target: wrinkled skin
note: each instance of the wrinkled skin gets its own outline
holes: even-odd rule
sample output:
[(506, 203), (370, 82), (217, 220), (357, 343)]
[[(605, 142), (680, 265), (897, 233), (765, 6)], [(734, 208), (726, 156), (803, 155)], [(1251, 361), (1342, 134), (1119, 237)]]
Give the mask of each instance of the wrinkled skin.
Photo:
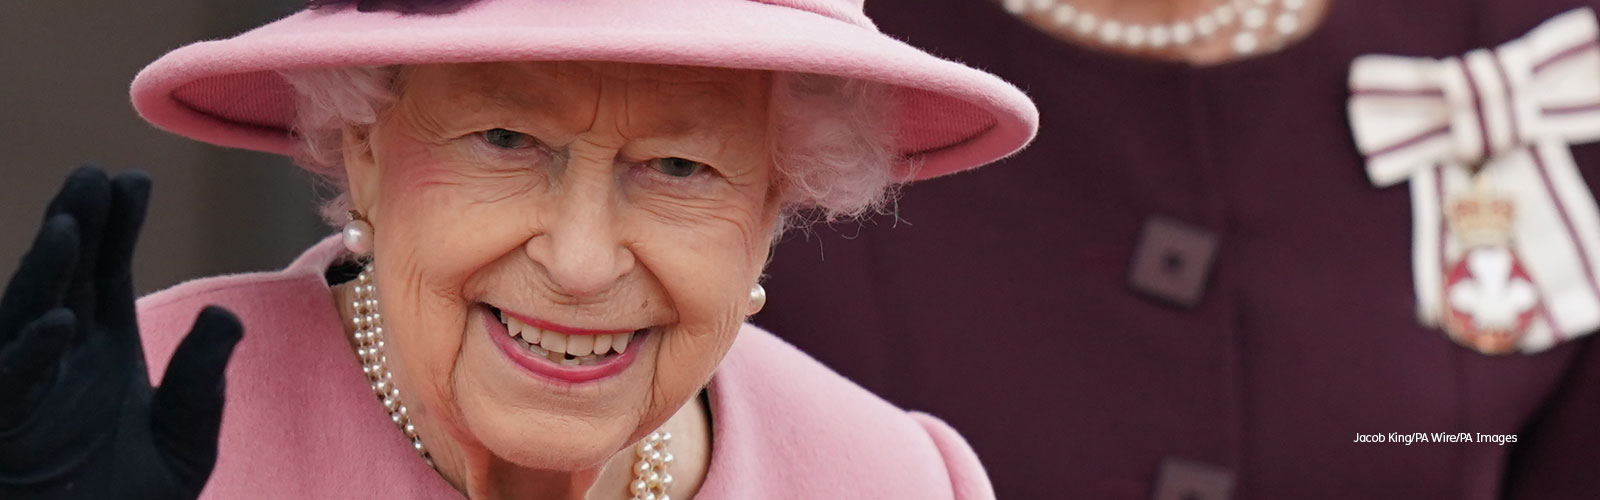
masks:
[[(399, 98), (373, 126), (347, 128), (344, 152), (353, 205), (374, 225), (374, 258), (394, 377), (443, 476), (474, 498), (583, 498), (625, 498), (632, 443), (675, 417), (688, 423), (673, 444), (682, 458), (673, 471), (690, 489), (704, 473), (710, 438), (702, 405), (690, 404), (708, 381), (751, 309), (748, 293), (760, 276), (780, 209), (767, 144), (768, 73), (717, 69), (573, 62), (416, 66), (401, 71)], [(601, 330), (650, 329), (634, 364), (616, 376), (577, 385), (529, 376), (495, 347), (485, 325), (486, 304), (564, 325)]]

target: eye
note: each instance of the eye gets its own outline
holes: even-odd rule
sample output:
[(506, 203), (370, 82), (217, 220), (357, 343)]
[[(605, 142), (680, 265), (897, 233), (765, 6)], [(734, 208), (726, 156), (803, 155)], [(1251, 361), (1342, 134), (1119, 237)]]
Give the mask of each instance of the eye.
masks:
[(537, 145), (537, 141), (529, 135), (500, 128), (487, 130), (479, 133), (480, 137), (486, 142), (496, 147), (504, 149), (523, 149)]
[(687, 178), (710, 168), (707, 164), (681, 158), (671, 157), (673, 158), (660, 158), (648, 161), (649, 167), (672, 177), (681, 178)]

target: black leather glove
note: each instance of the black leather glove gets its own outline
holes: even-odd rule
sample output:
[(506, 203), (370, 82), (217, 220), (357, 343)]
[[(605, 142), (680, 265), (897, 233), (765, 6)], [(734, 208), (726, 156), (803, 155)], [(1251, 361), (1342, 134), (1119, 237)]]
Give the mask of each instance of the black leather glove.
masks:
[(130, 267), (133, 250), (148, 204), (150, 181), (140, 173), (125, 173), (111, 179), (99, 168), (82, 167), (74, 171), (50, 205), (42, 229), (0, 299), (0, 499), (196, 499), (214, 467), (223, 405), (223, 372), (243, 329), (227, 309), (207, 307), (175, 352), (159, 389), (150, 385), (137, 324)]

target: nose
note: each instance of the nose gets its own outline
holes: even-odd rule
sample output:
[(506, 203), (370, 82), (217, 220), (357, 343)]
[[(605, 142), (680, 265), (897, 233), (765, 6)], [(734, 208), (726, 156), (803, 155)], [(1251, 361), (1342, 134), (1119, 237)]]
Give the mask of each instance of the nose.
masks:
[(604, 165), (581, 164), (575, 159), (561, 174), (549, 202), (542, 204), (546, 214), (544, 231), (529, 240), (525, 247), (527, 255), (544, 268), (557, 292), (578, 299), (600, 295), (615, 287), (619, 281), (633, 270), (635, 259), (619, 231), (619, 198), (611, 161), (607, 160)]

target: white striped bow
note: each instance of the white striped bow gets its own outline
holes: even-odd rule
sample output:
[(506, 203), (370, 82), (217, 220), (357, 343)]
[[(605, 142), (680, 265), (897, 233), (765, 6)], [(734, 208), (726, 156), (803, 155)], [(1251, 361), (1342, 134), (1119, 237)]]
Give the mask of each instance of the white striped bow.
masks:
[[(1358, 57), (1351, 67), (1349, 117), (1356, 143), (1365, 157), (1368, 176), (1378, 188), (1410, 181), (1413, 205), (1413, 270), (1419, 317), (1424, 325), (1443, 327), (1457, 341), (1490, 353), (1542, 351), (1560, 341), (1593, 332), (1600, 324), (1600, 215), (1567, 146), (1600, 140), (1600, 44), (1594, 11), (1581, 7), (1548, 20), (1523, 37), (1492, 49), (1475, 49), (1464, 56), (1439, 59), (1370, 55)], [(1490, 234), (1504, 228), (1504, 240)]]

